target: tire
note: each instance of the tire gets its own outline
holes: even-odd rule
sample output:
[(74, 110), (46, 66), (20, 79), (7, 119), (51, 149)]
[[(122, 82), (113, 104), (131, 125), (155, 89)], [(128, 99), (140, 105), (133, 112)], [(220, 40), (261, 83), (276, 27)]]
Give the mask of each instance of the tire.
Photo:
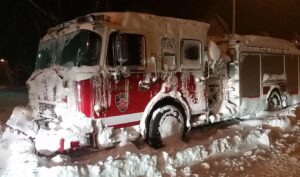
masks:
[(185, 120), (182, 112), (176, 107), (172, 105), (167, 105), (160, 108), (158, 108), (153, 112), (152, 117), (150, 122), (149, 131), (148, 143), (153, 147), (156, 148), (160, 148), (170, 143), (167, 143), (175, 139), (177, 140), (182, 138), (184, 133), (185, 127)]
[(282, 109), (282, 105), (280, 93), (277, 91), (272, 91), (269, 96), (267, 100), (267, 110), (270, 111), (275, 111), (281, 109)]

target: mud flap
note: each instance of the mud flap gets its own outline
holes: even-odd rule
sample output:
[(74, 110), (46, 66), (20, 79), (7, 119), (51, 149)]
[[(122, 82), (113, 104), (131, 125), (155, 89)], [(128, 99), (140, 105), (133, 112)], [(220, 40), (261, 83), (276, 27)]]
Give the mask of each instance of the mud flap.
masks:
[(63, 153), (64, 151), (64, 138), (61, 138), (60, 141), (60, 147), (58, 151), (59, 153)]

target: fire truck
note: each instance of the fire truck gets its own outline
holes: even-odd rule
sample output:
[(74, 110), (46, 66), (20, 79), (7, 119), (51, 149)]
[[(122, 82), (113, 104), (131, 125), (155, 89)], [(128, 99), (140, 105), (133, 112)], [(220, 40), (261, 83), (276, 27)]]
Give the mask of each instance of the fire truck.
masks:
[[(41, 39), (36, 62), (36, 69), (27, 82), (29, 89), (29, 101), (42, 132), (54, 140), (45, 142), (45, 136), (37, 136), (36, 140), (42, 141), (47, 144), (54, 142), (58, 145), (52, 149), (62, 152), (69, 149), (76, 149), (83, 146), (101, 147), (109, 139), (114, 143), (120, 141), (120, 138), (113, 138), (114, 132), (121, 132), (133, 127), (143, 139), (155, 148), (165, 145), (168, 138), (173, 137), (180, 139), (190, 128), (211, 123), (252, 115), (261, 110), (276, 110), (298, 102), (299, 78), (299, 59), (300, 51), (287, 41), (267, 37), (251, 36), (228, 35), (221, 37), (213, 37), (209, 40), (207, 36), (208, 24), (196, 21), (129, 12), (108, 12), (90, 14), (64, 23), (49, 29), (47, 34)], [(46, 149), (50, 145), (40, 145), (42, 149)], [(63, 129), (61, 133), (57, 133), (58, 128)], [(75, 124), (72, 129), (71, 124)]]

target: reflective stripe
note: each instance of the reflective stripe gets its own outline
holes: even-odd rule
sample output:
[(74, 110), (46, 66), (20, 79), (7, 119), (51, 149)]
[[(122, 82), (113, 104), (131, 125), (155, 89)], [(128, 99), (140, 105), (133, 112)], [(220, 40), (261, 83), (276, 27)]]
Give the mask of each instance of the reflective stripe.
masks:
[(139, 113), (128, 114), (117, 116), (115, 116), (102, 118), (102, 120), (104, 124), (105, 125), (109, 126), (113, 126), (121, 124), (126, 124), (128, 123), (140, 121), (141, 118), (143, 114), (143, 112), (141, 112)]

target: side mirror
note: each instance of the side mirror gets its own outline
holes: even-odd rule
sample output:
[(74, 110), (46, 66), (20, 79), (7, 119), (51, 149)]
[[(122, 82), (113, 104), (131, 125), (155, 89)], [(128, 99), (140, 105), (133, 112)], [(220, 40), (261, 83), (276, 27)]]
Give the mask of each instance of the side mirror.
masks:
[(117, 34), (115, 38), (114, 45), (114, 49), (115, 49), (114, 51), (115, 55), (114, 59), (118, 61), (117, 62), (121, 65), (126, 62), (128, 58), (127, 51), (128, 51), (127, 44), (127, 36), (123, 34)]
[(112, 73), (112, 78), (115, 83), (118, 83), (121, 79), (121, 74), (120, 70), (117, 70)]
[(221, 56), (221, 51), (219, 47), (218, 47), (216, 43), (210, 40), (208, 44), (208, 55), (209, 59), (211, 59), (215, 61), (219, 60)]
[(118, 83), (121, 79), (123, 77), (125, 78), (130, 76), (130, 73), (128, 69), (126, 68), (128, 67), (122, 66), (118, 66), (114, 72), (112, 72), (112, 77), (115, 82)]

